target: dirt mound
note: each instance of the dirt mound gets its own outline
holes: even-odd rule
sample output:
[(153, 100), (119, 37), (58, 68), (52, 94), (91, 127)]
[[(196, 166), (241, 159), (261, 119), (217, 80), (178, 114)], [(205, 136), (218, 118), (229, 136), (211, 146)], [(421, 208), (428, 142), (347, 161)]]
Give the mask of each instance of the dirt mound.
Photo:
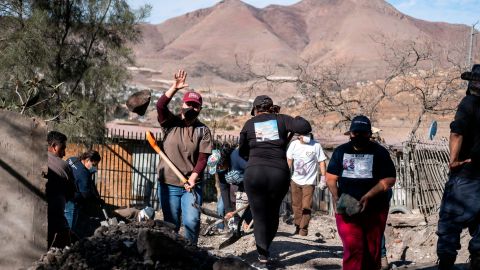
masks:
[(157, 220), (147, 222), (123, 224), (117, 226), (103, 227), (98, 228), (94, 236), (81, 240), (70, 247), (62, 250), (58, 249), (52, 249), (30, 268), (38, 270), (45, 269), (167, 269), (212, 269), (213, 265), (217, 259), (206, 251), (191, 245), (188, 241), (174, 232), (170, 224)]

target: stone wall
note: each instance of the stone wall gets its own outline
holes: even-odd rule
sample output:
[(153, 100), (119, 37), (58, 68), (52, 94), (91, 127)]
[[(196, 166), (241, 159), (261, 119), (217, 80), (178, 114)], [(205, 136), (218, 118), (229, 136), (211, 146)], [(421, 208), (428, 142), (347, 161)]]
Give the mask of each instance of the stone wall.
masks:
[(45, 195), (45, 185), (47, 180), (42, 176), (42, 172), (47, 173), (47, 144), (46, 140), (47, 128), (45, 123), (13, 112), (5, 111), (0, 111), (0, 248), (0, 269), (17, 269), (27, 267), (40, 257), (47, 249), (47, 205)]

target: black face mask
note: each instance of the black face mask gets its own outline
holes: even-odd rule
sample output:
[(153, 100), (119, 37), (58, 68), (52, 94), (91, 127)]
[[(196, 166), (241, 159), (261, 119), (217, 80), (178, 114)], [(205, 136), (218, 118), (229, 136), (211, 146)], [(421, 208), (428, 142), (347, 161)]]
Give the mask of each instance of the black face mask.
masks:
[(187, 108), (182, 108), (182, 112), (185, 118), (185, 120), (190, 121), (191, 121), (197, 118), (200, 112), (195, 110), (191, 107)]
[(362, 149), (368, 146), (368, 144), (370, 140), (370, 138), (361, 136), (357, 136), (355, 137), (351, 137), (350, 139), (352, 142), (355, 148)]

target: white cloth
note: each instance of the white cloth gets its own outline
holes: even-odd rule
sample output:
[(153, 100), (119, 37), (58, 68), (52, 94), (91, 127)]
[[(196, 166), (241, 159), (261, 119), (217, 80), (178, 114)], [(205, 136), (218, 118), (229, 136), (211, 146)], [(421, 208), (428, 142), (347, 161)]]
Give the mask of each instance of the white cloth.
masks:
[(287, 159), (293, 160), (293, 172), (292, 179), (296, 184), (301, 185), (314, 185), (316, 180), (319, 168), (318, 163), (326, 160), (326, 157), (320, 144), (320, 143), (312, 139), (309, 144), (302, 143), (298, 140), (294, 140), (289, 146), (287, 152)]

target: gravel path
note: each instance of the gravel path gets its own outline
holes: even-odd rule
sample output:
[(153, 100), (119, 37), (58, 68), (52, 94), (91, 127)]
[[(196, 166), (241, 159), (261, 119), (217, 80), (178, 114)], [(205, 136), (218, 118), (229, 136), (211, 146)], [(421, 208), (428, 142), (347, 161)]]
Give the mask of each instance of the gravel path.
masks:
[[(297, 235), (292, 235), (294, 227), (281, 221), (277, 235), (271, 247), (271, 253), (273, 258), (278, 258), (277, 269), (341, 269), (342, 246), (335, 227), (335, 222), (333, 218), (329, 216), (314, 216), (311, 221), (308, 236), (304, 237)], [(217, 248), (225, 239), (225, 235), (218, 235), (201, 237), (199, 241), (199, 246), (209, 249), (213, 253), (223, 257), (231, 255), (237, 256), (251, 263), (255, 261), (257, 256), (253, 234), (249, 233), (232, 245), (219, 251)]]

